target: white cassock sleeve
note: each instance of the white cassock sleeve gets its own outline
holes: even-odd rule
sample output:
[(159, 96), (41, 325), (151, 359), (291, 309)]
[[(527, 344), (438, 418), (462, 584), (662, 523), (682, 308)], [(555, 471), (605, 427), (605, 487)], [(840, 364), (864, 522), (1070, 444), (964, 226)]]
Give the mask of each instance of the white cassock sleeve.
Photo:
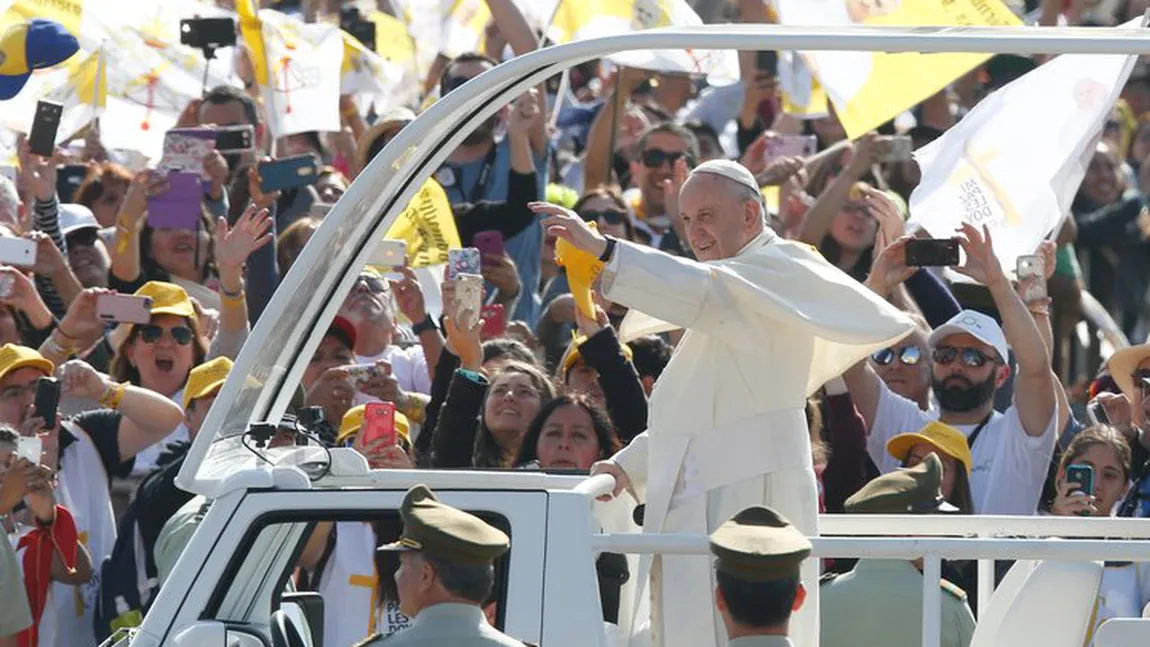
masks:
[(908, 316), (835, 267), (809, 246), (775, 239), (758, 248), (723, 261), (704, 263), (677, 257), (652, 249), (620, 241), (601, 283), (605, 298), (633, 309), (621, 327), (620, 335), (624, 340), (675, 328), (685, 328), (739, 348), (760, 349), (766, 336), (782, 331), (810, 336), (814, 342), (807, 387), (808, 395), (870, 354), (893, 344), (911, 332), (915, 326)]
[(623, 469), (631, 483), (639, 502), (646, 501), (646, 489), (648, 473), (648, 443), (649, 437), (646, 431), (635, 437), (624, 447), (609, 459), (616, 463)]

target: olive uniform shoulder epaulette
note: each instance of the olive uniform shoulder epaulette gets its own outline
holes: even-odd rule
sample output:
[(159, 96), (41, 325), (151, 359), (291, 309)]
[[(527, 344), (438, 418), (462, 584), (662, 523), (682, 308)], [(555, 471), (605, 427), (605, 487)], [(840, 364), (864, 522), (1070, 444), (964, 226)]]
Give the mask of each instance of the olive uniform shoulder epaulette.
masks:
[(968, 597), (966, 592), (960, 587), (953, 583), (945, 579), (941, 579), (941, 586), (942, 590), (960, 601), (966, 601)]

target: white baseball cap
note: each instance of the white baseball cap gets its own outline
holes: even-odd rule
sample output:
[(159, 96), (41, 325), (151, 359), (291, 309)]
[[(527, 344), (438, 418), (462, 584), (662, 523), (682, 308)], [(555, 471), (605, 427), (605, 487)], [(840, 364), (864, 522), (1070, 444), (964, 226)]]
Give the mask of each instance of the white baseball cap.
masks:
[(944, 324), (933, 331), (928, 339), (932, 348), (937, 346), (944, 338), (956, 334), (969, 334), (984, 343), (993, 347), (999, 355), (1000, 360), (1004, 363), (1008, 362), (1008, 346), (1002, 329), (992, 317), (974, 310), (963, 310)]
[(66, 236), (76, 231), (87, 228), (100, 229), (99, 223), (90, 209), (84, 205), (72, 203), (64, 203), (59, 205), (58, 220), (59, 228), (62, 235)]
[(689, 175), (708, 174), (719, 175), (753, 191), (758, 198), (761, 209), (761, 214), (765, 219), (768, 213), (761, 188), (752, 173), (743, 165), (734, 161), (721, 159), (705, 161), (693, 169)]

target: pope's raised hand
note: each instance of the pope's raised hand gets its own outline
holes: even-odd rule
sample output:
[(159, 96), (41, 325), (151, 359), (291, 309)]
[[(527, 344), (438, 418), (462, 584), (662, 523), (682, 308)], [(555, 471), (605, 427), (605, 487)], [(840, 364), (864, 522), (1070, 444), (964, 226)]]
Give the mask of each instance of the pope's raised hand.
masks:
[(565, 240), (578, 249), (586, 252), (597, 258), (601, 257), (607, 248), (607, 239), (601, 234), (596, 231), (576, 213), (559, 205), (543, 202), (533, 202), (528, 205), (534, 213), (542, 216), (541, 223), (546, 233)]

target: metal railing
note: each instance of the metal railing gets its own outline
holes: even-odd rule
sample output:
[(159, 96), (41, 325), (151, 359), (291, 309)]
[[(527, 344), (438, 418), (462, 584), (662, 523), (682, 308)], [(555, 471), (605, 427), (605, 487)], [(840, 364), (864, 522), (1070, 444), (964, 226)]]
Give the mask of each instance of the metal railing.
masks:
[[(814, 558), (923, 559), (923, 647), (939, 647), (941, 640), (941, 560), (978, 560), (979, 617), (983, 618), (995, 586), (993, 561), (1023, 559), (1073, 561), (1150, 561), (1150, 523), (1143, 519), (1034, 516), (845, 515), (819, 515), (820, 536), (811, 538)], [(592, 536), (593, 550), (630, 554), (661, 554), (708, 555), (709, 541), (705, 535), (605, 533)], [(612, 493), (615, 480), (607, 474), (587, 478), (574, 490), (592, 498)]]

